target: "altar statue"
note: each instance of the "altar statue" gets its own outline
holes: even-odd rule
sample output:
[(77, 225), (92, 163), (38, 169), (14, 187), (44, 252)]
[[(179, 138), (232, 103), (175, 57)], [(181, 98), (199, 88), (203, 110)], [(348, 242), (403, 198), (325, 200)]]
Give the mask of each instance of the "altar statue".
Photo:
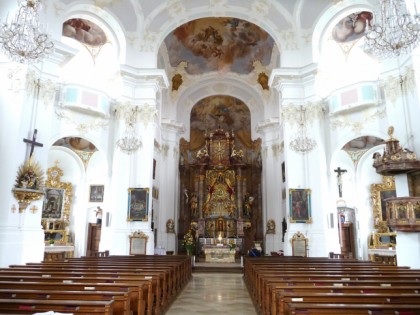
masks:
[(254, 199), (253, 197), (248, 194), (250, 193), (246, 193), (244, 197), (244, 215), (245, 217), (249, 217), (251, 216), (252, 206)]
[(191, 215), (192, 217), (196, 217), (197, 215), (198, 199), (196, 194), (194, 193), (191, 194), (190, 205)]

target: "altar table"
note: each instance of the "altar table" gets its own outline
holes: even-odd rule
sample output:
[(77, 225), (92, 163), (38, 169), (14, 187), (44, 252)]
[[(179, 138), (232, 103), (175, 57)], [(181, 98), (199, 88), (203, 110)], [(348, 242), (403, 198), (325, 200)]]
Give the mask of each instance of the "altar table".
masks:
[(226, 245), (222, 246), (212, 245), (205, 245), (204, 247), (205, 259), (206, 262), (235, 262), (235, 251), (233, 248), (232, 250)]

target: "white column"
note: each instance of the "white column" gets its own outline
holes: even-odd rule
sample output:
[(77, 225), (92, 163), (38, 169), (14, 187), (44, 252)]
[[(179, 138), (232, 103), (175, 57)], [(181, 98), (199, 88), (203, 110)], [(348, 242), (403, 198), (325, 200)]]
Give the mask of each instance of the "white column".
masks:
[[(179, 198), (180, 194), (179, 187), (178, 164), (179, 158), (179, 145), (178, 136), (184, 129), (182, 125), (173, 121), (163, 120), (162, 125), (161, 146), (166, 149), (162, 149), (160, 164), (158, 161), (159, 175), (159, 208), (157, 216), (158, 216), (156, 224), (158, 230), (157, 233), (157, 245), (163, 247), (167, 250), (176, 252), (176, 234), (178, 230), (177, 221), (177, 213), (179, 213)], [(169, 219), (172, 219), (175, 223), (175, 233), (167, 233), (166, 224)]]
[[(124, 119), (127, 112), (135, 117), (135, 133), (142, 143), (141, 147), (132, 154), (128, 155), (124, 153), (116, 146), (114, 150), (111, 190), (113, 195), (114, 204), (113, 225), (107, 238), (110, 242), (110, 247), (111, 254), (129, 254), (129, 235), (135, 231), (141, 231), (148, 236), (147, 254), (154, 254), (154, 234), (151, 226), (152, 218), (153, 159), (156, 128), (156, 122), (158, 115), (158, 104), (157, 95), (160, 89), (169, 86), (164, 71), (156, 69), (136, 69), (128, 67), (122, 67), (122, 73), (124, 81), (124, 94), (128, 96), (116, 107), (119, 120), (115, 132), (115, 139), (119, 139), (123, 136), (126, 126)], [(147, 221), (128, 221), (128, 192), (129, 188), (141, 188), (149, 190), (147, 209)]]
[(265, 253), (268, 254), (272, 251), (279, 251), (281, 246), (281, 231), (277, 228), (275, 234), (266, 234), (266, 225), (268, 220), (274, 220), (278, 228), (282, 219), (284, 210), (281, 205), (281, 189), (278, 189), (282, 186), (281, 165), (281, 161), (280, 157), (281, 153), (281, 148), (279, 134), (280, 129), (278, 120), (271, 120), (269, 123), (265, 122), (258, 124), (257, 131), (263, 134), (264, 138), (262, 146), (265, 148), (263, 158), (263, 166), (262, 183), (264, 192), (262, 198), (264, 207), (262, 212), (263, 220), (263, 229), (265, 237), (265, 243), (264, 245)]
[[(283, 130), (284, 150), (286, 174), (286, 218), (288, 226), (284, 244), (285, 250), (285, 255), (292, 255), (291, 245), (289, 241), (294, 234), (298, 231), (302, 232), (309, 240), (309, 255), (326, 256), (327, 250), (325, 232), (327, 225), (325, 218), (328, 212), (328, 200), (329, 196), (327, 175), (324, 128), (323, 105), (316, 96), (314, 90), (314, 80), (317, 66), (313, 64), (305, 68), (287, 69), (276, 69), (272, 71), (270, 82), (279, 92), (281, 124)], [(289, 189), (311, 189), (311, 220), (307, 223), (291, 223), (289, 212)], [(307, 128), (307, 136), (317, 141), (317, 146), (310, 152), (304, 154), (291, 150), (290, 143), (298, 129), (301, 118), (299, 109), (305, 109)], [(277, 228), (282, 223), (276, 221)]]

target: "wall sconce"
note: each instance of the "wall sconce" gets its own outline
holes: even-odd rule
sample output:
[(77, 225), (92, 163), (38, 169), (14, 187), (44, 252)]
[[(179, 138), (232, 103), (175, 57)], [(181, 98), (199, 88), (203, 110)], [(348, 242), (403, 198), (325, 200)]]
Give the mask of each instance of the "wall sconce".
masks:
[(13, 204), (11, 208), (11, 212), (14, 213), (15, 213), (17, 209), (15, 204)]

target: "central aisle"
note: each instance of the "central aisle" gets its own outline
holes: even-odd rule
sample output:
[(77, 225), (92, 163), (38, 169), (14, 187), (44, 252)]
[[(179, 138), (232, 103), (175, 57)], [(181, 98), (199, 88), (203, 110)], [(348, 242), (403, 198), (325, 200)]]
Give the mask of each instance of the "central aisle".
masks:
[(238, 273), (218, 273), (212, 272), (210, 273), (193, 273), (191, 280), (174, 302), (166, 313), (166, 315), (210, 314), (237, 315), (257, 315), (243, 280), (243, 275)]

